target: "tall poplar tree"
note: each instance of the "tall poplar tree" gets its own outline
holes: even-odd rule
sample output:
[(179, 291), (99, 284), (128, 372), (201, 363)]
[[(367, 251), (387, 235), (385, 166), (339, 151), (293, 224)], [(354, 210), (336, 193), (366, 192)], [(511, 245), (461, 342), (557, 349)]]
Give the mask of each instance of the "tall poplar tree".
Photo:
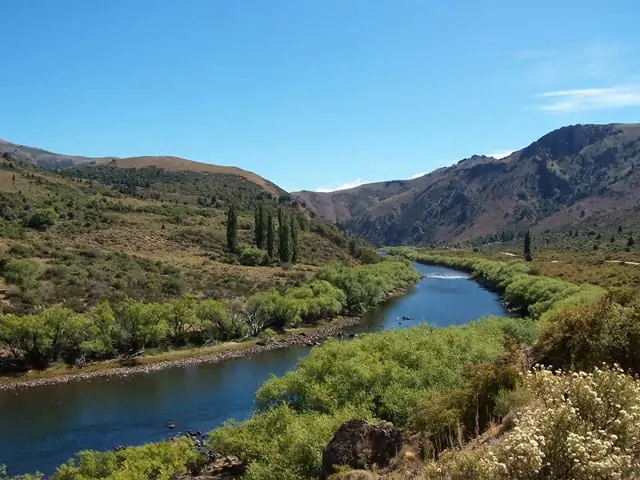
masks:
[(255, 241), (257, 248), (263, 249), (265, 247), (266, 233), (266, 220), (265, 216), (266, 212), (263, 204), (261, 204), (255, 207), (254, 229)]
[(290, 232), (291, 254), (291, 263), (297, 263), (299, 256), (299, 226), (295, 216), (292, 215), (290, 225)]
[(238, 220), (235, 205), (231, 204), (228, 210), (227, 215), (227, 248), (229, 252), (235, 253), (237, 250), (237, 238)]
[(267, 218), (267, 222), (266, 243), (267, 253), (270, 260), (274, 259), (275, 255), (275, 224), (274, 219), (270, 211), (266, 214)]
[(524, 238), (524, 257), (526, 261), (532, 261), (531, 250), (531, 237), (530, 232), (528, 229), (527, 231)]
[(289, 222), (287, 221), (287, 217), (283, 209), (281, 207), (278, 211), (279, 245), (279, 249), (278, 249), (280, 261), (283, 263), (289, 263), (291, 260), (291, 234)]

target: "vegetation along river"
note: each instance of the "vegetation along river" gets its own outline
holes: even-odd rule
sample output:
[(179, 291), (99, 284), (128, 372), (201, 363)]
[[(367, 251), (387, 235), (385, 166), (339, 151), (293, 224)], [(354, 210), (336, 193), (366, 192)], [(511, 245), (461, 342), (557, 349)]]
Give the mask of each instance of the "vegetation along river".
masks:
[[(298, 360), (308, 354), (309, 346), (265, 353), (254, 357), (229, 360), (215, 365), (202, 364), (125, 377), (104, 377), (23, 390), (0, 392), (0, 464), (6, 463), (9, 473), (33, 472), (38, 469), (47, 473), (82, 449), (109, 450), (118, 445), (130, 445), (161, 440), (189, 429), (207, 431), (232, 418), (241, 420), (251, 416), (255, 392), (271, 373), (281, 375), (295, 367)], [(487, 315), (506, 315), (497, 296), (468, 279), (466, 275), (450, 269), (416, 264), (417, 270), (425, 277), (405, 295), (394, 299), (374, 311), (369, 312), (353, 332), (360, 333), (410, 327), (424, 321), (438, 327), (463, 324)], [(175, 431), (167, 428), (167, 421), (175, 422)]]

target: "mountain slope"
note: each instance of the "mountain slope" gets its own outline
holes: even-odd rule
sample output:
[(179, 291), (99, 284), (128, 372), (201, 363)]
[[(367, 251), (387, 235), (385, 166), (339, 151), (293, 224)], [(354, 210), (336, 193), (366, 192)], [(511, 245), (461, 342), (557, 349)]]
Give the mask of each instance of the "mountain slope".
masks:
[(611, 124), (607, 125), (577, 125), (564, 127), (549, 133), (527, 147), (503, 159), (475, 156), (413, 180), (374, 183), (347, 190), (327, 193), (299, 192), (293, 194), (314, 213), (378, 244), (420, 244), (438, 242), (457, 242), (485, 237), (504, 231), (519, 231), (532, 227), (536, 229), (558, 228), (577, 220), (583, 220), (593, 216), (603, 217), (611, 212), (633, 208), (640, 203), (640, 124)]
[(83, 169), (93, 167), (113, 166), (125, 169), (143, 169), (153, 167), (173, 172), (187, 172), (238, 176), (257, 185), (271, 195), (278, 196), (285, 193), (281, 188), (256, 174), (237, 167), (209, 164), (172, 156), (148, 156), (119, 158), (113, 157), (104, 157), (96, 158), (80, 156), (59, 154), (36, 148), (12, 143), (0, 140), (0, 155), (36, 165), (44, 169), (53, 170), (75, 168)]
[[(114, 165), (81, 165), (53, 172), (38, 167), (12, 152), (0, 155), (0, 305), (0, 311), (31, 311), (37, 306), (61, 303), (77, 310), (83, 310), (101, 300), (117, 302), (127, 297), (157, 301), (189, 295), (208, 298), (232, 298), (271, 288), (294, 284), (311, 275), (317, 266), (336, 261), (353, 263), (348, 240), (334, 227), (314, 218), (283, 194), (277, 198), (259, 185), (226, 170), (198, 171), (190, 164), (191, 171), (183, 171), (183, 161), (177, 162), (176, 171), (167, 171), (134, 159), (123, 165), (143, 168), (120, 168)], [(242, 265), (243, 259), (228, 253), (226, 247), (226, 212), (232, 201), (238, 208), (238, 239), (241, 244), (254, 245), (254, 208), (259, 201), (275, 216), (279, 207), (298, 219), (300, 244), (299, 264), (280, 266), (275, 262), (259, 267)]]

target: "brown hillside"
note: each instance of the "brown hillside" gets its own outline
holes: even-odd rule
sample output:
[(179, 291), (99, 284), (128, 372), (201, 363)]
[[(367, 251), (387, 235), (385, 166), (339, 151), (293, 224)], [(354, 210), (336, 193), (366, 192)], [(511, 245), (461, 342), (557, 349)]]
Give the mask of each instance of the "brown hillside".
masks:
[(347, 229), (379, 244), (415, 244), (456, 242), (476, 239), (508, 231), (515, 232), (527, 229), (559, 228), (570, 223), (592, 217), (605, 218), (613, 212), (630, 210), (640, 204), (640, 124), (612, 124), (608, 125), (579, 125), (564, 127), (549, 133), (527, 147), (503, 159), (481, 156), (475, 156), (413, 180), (386, 182), (364, 185), (348, 190), (327, 193), (301, 192), (294, 194), (312, 211), (321, 217), (339, 223)]
[(229, 166), (222, 166), (194, 161), (178, 157), (170, 156), (143, 156), (139, 157), (131, 157), (115, 159), (110, 162), (121, 168), (138, 168), (155, 167), (174, 172), (182, 171), (232, 175), (236, 175), (244, 178), (258, 185), (271, 194), (277, 196), (286, 193), (281, 188), (252, 172), (237, 167)]

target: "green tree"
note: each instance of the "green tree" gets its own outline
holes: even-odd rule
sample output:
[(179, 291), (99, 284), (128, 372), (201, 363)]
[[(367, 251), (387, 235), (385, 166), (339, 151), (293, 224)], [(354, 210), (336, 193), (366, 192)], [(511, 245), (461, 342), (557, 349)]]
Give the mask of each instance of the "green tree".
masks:
[(130, 351), (137, 351), (146, 346), (151, 346), (155, 345), (165, 336), (167, 329), (166, 312), (166, 308), (161, 305), (155, 304), (148, 304), (131, 299), (127, 299), (120, 304), (118, 309), (117, 316), (122, 332), (122, 336), (123, 346)]
[(632, 235), (629, 235), (627, 242), (627, 247), (633, 247), (635, 244), (635, 242)]
[(254, 227), (255, 243), (257, 248), (263, 249), (265, 245), (266, 229), (265, 220), (265, 210), (263, 204), (259, 204), (255, 209)]
[(274, 258), (275, 254), (275, 224), (274, 219), (270, 211), (267, 215), (267, 232), (266, 236), (267, 248), (267, 253), (270, 260)]
[(3, 264), (2, 269), (2, 274), (7, 284), (19, 286), (18, 287), (23, 290), (36, 286), (38, 277), (40, 273), (38, 265), (28, 260), (16, 259), (12, 259)]
[(182, 345), (186, 343), (187, 332), (196, 324), (195, 307), (195, 301), (191, 298), (184, 297), (170, 302), (167, 320), (170, 338), (173, 343), (177, 345)]
[(279, 235), (279, 258), (282, 263), (290, 263), (292, 254), (291, 237), (291, 231), (289, 222), (288, 222), (286, 214), (281, 207), (278, 211)]
[(11, 314), (2, 316), (0, 323), (0, 343), (10, 350), (16, 358), (22, 358), (28, 366), (38, 369), (46, 369), (50, 363), (61, 357), (71, 363), (81, 352), (81, 346), (91, 333), (87, 319), (80, 315), (74, 314), (71, 310), (60, 307), (55, 307), (36, 314), (28, 315), (19, 317)]
[(295, 216), (292, 216), (290, 221), (291, 249), (291, 263), (297, 263), (299, 256), (299, 226)]
[(83, 343), (82, 350), (91, 357), (100, 359), (112, 357), (115, 353), (120, 340), (120, 329), (113, 310), (108, 302), (104, 301), (94, 306), (87, 314), (92, 328), (88, 340)]
[(526, 261), (530, 261), (532, 260), (531, 251), (531, 237), (530, 232), (528, 229), (527, 231), (524, 238), (524, 257)]
[(235, 253), (237, 250), (238, 241), (237, 238), (238, 220), (235, 205), (231, 204), (228, 210), (227, 215), (227, 248), (229, 252)]
[(54, 209), (50, 208), (40, 208), (35, 211), (27, 220), (27, 226), (39, 230), (45, 230), (54, 225), (57, 219), (58, 219), (58, 215)]

